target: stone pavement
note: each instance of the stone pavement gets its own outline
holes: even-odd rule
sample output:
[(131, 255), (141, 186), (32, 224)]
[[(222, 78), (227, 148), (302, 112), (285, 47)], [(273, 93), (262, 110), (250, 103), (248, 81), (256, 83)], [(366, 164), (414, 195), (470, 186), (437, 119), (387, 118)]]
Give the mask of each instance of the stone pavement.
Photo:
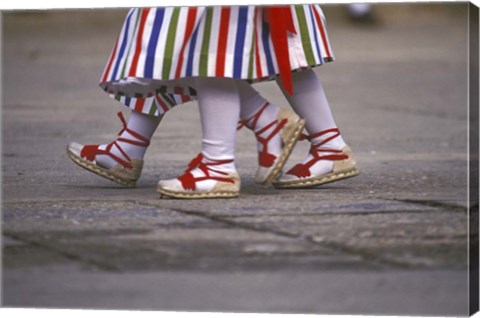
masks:
[[(185, 201), (159, 198), (153, 189), (159, 179), (177, 176), (200, 148), (200, 130), (197, 107), (193, 103), (175, 109), (165, 117), (152, 142), (137, 189), (124, 189), (77, 167), (67, 157), (64, 149), (70, 140), (88, 143), (108, 142), (122, 126), (114, 114), (123, 108), (97, 88), (97, 81), (125, 16), (125, 10), (58, 11), (3, 14), (3, 103), (2, 110), (3, 236), (3, 305), (14, 307), (99, 308), (211, 311), (432, 315), (467, 315), (467, 264), (467, 4), (394, 4), (376, 6), (378, 25), (351, 25), (338, 5), (325, 6), (329, 31), (337, 62), (318, 69), (342, 133), (355, 152), (362, 174), (357, 177), (310, 190), (278, 190), (253, 183), (256, 162), (254, 136), (245, 129), (238, 133), (237, 165), (242, 177), (242, 193), (238, 199)], [(273, 83), (254, 85), (268, 98), (284, 107), (289, 107)], [(287, 166), (303, 158), (308, 146), (299, 143)]]

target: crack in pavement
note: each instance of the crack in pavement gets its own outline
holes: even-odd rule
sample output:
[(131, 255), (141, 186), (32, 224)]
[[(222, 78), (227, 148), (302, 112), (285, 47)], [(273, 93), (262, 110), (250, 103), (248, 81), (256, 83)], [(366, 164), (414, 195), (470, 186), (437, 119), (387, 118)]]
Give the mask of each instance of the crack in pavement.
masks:
[[(467, 207), (463, 206), (453, 203), (444, 202), (435, 200), (429, 200), (409, 199), (384, 199), (393, 201), (413, 204), (427, 206), (437, 208), (449, 209), (449, 211), (456, 212), (460, 212), (467, 213), (469, 208)], [(475, 206), (475, 205), (471, 207), (470, 208), (476, 207)], [(478, 207), (478, 202), (477, 205)]]
[[(196, 211), (181, 209), (168, 209), (175, 212), (176, 212), (199, 217), (229, 225), (234, 227), (263, 233), (267, 233), (299, 240), (324, 247), (334, 251), (357, 256), (370, 263), (392, 266), (397, 268), (406, 269), (415, 267), (412, 264), (389, 259), (375, 254), (365, 250), (352, 248), (338, 243), (324, 240), (320, 241), (313, 236), (309, 235), (305, 235), (298, 233), (269, 228), (264, 226), (254, 225), (250, 223), (234, 221), (227, 217), (223, 217), (211, 214), (207, 212)], [(158, 205), (141, 202), (137, 202), (136, 204), (151, 207), (158, 207)]]
[(15, 234), (8, 231), (3, 230), (2, 235), (20, 242), (24, 243), (33, 247), (39, 248), (56, 254), (69, 260), (81, 263), (81, 264), (90, 266), (100, 270), (108, 271), (113, 272), (118, 272), (119, 270), (118, 268), (110, 264), (100, 262), (82, 257), (76, 254), (67, 252), (49, 245), (50, 244), (43, 244), (37, 241), (33, 240), (26, 239), (20, 236)]
[(289, 214), (291, 213), (279, 214), (264, 214), (260, 213), (256, 214), (229, 215), (225, 216), (233, 219), (237, 218), (250, 217), (262, 217), (266, 216), (271, 217), (293, 217), (316, 216), (362, 216), (380, 214), (390, 214), (394, 213), (411, 214), (417, 214), (424, 213), (427, 211), (419, 210), (403, 210), (399, 211), (391, 210), (378, 210), (374, 211), (335, 211), (329, 212), (307, 213), (300, 213), (302, 214), (295, 213)]

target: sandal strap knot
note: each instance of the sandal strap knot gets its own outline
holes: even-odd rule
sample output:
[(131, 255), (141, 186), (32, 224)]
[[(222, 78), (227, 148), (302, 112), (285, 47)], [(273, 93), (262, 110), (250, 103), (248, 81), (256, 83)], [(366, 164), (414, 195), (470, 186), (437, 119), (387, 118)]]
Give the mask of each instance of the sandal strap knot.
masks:
[(308, 166), (307, 168), (307, 165), (300, 163), (296, 165), (287, 172), (289, 174), (294, 175), (300, 178), (310, 177), (311, 173)]
[(82, 149), (80, 154), (81, 156), (81, 157), (85, 158), (90, 161), (94, 161), (96, 155), (102, 153), (102, 155), (104, 151), (98, 149), (98, 145), (85, 145)]
[(181, 183), (183, 188), (186, 190), (190, 190), (194, 191), (196, 188), (196, 184), (195, 179), (191, 172), (187, 171), (187, 172), (183, 174), (184, 175), (178, 177), (178, 179)]

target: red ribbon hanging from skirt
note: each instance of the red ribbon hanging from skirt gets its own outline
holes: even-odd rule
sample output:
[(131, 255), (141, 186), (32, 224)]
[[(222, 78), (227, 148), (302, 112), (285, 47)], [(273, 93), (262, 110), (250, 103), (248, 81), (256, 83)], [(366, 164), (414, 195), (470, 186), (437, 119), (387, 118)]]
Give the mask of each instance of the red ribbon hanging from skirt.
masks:
[(270, 33), (279, 69), (281, 83), (284, 89), (291, 95), (293, 95), (293, 89), (288, 42), (288, 32), (295, 34), (297, 34), (294, 24), (290, 6), (270, 6), (268, 7), (264, 7), (264, 19), (269, 25)]

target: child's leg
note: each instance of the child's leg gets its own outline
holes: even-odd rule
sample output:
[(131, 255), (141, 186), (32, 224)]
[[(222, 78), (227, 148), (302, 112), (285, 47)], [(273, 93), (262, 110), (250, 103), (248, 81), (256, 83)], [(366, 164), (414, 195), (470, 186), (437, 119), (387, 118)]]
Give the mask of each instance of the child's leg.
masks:
[(196, 79), (196, 84), (202, 129), (202, 153), (204, 157), (216, 160), (232, 160), (231, 164), (225, 166), (225, 169), (235, 172), (235, 168), (233, 163), (235, 152), (236, 126), (239, 119), (240, 105), (238, 91), (234, 80), (217, 78)]
[(118, 137), (112, 142), (108, 144), (98, 145), (84, 145), (74, 142), (70, 143), (67, 149), (67, 152), (73, 161), (86, 169), (123, 185), (131, 187), (135, 185), (136, 181), (140, 176), (143, 165), (143, 158), (152, 136), (161, 121), (161, 117), (153, 117), (132, 111), (127, 122), (123, 119), (123, 114), (119, 113), (120, 118), (124, 126)]
[(257, 144), (259, 164), (255, 177), (255, 181), (262, 184), (270, 182), (280, 173), (282, 168), (291, 153), (305, 122), (292, 112), (270, 103), (265, 99), (245, 81), (237, 81), (237, 86), (239, 90), (241, 108), (240, 112), (241, 122), (255, 133), (257, 140)]
[[(294, 110), (302, 117), (306, 119), (306, 128), (312, 145), (309, 153), (307, 157), (302, 163), (297, 165), (281, 177), (278, 185), (291, 186), (290, 182), (299, 187), (308, 187), (345, 178), (358, 174), (353, 157), (350, 150), (341, 136), (333, 117), (322, 83), (313, 70), (310, 69), (303, 71), (292, 73), (293, 81), (294, 95), (292, 96), (284, 92), (285, 97), (286, 97)], [(304, 181), (309, 179), (316, 179), (305, 182)], [(336, 175), (331, 176), (332, 173)]]
[[(325, 92), (324, 88), (320, 80), (312, 69), (308, 69), (303, 71), (292, 73), (293, 81), (294, 95), (284, 94), (292, 107), (299, 116), (307, 120), (305, 127), (307, 131), (310, 135), (337, 127), (328, 101)], [(329, 146), (340, 149), (344, 147), (345, 143), (342, 137), (338, 136), (329, 142)], [(322, 141), (331, 135), (321, 137), (317, 140), (312, 140), (312, 144)]]
[[(238, 81), (237, 84), (239, 90), (241, 107), (240, 112), (240, 117), (247, 127), (255, 133), (260, 132), (258, 136), (261, 137), (267, 137), (272, 132), (275, 127), (273, 126), (261, 131), (273, 121), (276, 121), (280, 110), (278, 106), (270, 103), (265, 99), (245, 81)], [(279, 134), (273, 135), (268, 144), (269, 152), (275, 154), (279, 154), (282, 149), (282, 141)], [(262, 143), (257, 141), (257, 145), (258, 151), (261, 151), (263, 147)], [(261, 111), (263, 111), (256, 122), (254, 122), (254, 117)]]
[(183, 175), (175, 179), (167, 180), (162, 180), (158, 183), (157, 191), (166, 196), (180, 198), (202, 198), (233, 197), (238, 196), (240, 187), (240, 180), (234, 164), (236, 131), (239, 118), (240, 106), (238, 90), (234, 80), (218, 78), (196, 79), (196, 85), (202, 128), (202, 154), (193, 160)]

